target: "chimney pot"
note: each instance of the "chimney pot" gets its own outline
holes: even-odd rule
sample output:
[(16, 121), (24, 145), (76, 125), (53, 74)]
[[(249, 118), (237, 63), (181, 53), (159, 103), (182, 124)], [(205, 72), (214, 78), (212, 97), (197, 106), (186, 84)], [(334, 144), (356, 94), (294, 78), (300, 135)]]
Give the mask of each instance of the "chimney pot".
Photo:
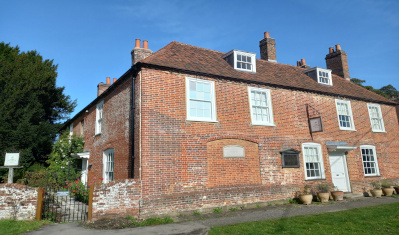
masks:
[(141, 44), (140, 39), (136, 39), (135, 42), (135, 48), (141, 48)]
[(107, 77), (106, 80), (106, 84), (110, 85), (111, 83), (110, 77)]
[(301, 66), (301, 62), (299, 61), (297, 61), (297, 67), (300, 67)]
[(332, 70), (332, 74), (334, 74), (344, 78), (349, 81), (350, 81), (349, 67), (348, 66), (347, 56), (346, 52), (342, 50), (340, 44), (335, 44), (335, 50), (336, 49), (334, 53), (331, 53), (331, 50), (334, 50), (330, 46), (330, 53), (325, 56), (327, 68), (328, 69)]
[(329, 47), (329, 52), (330, 54), (334, 52), (334, 48), (333, 47)]
[(114, 83), (118, 80), (116, 78), (113, 78), (113, 83)]
[(306, 65), (306, 60), (305, 59), (301, 59), (301, 63), (302, 67), (304, 65)]
[(264, 32), (264, 38), (270, 38), (269, 33), (270, 32)]
[(149, 41), (145, 40), (143, 42), (143, 47), (144, 49), (148, 49), (148, 42)]

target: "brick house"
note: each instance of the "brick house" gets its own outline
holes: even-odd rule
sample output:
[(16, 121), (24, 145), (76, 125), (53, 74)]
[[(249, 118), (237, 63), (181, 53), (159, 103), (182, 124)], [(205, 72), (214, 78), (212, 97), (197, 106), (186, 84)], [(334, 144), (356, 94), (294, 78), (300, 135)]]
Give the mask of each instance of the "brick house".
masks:
[[(262, 202), (293, 197), (305, 184), (332, 183), (345, 192), (362, 193), (364, 188), (369, 189), (371, 180), (389, 179), (398, 183), (399, 152), (397, 104), (350, 82), (347, 55), (339, 45), (330, 48), (326, 58), (327, 68), (307, 66), (303, 58), (296, 66), (277, 63), (275, 40), (267, 32), (260, 42), (260, 59), (256, 59), (255, 53), (236, 50), (225, 53), (176, 42), (172, 42), (155, 53), (148, 49), (148, 42), (144, 40), (142, 49), (138, 39), (132, 53), (132, 67), (118, 79), (107, 78), (107, 82), (98, 84), (98, 97), (66, 124), (74, 134), (85, 136), (85, 152), (78, 154), (83, 162), (83, 179), (92, 182), (102, 178), (104, 183), (113, 189), (105, 196), (111, 206), (103, 207), (95, 212), (99, 216), (113, 214), (144, 214), (165, 213), (178, 210), (194, 210), (219, 206)], [(112, 195), (112, 191), (123, 195), (124, 199)], [(132, 202), (126, 204), (127, 197)]]

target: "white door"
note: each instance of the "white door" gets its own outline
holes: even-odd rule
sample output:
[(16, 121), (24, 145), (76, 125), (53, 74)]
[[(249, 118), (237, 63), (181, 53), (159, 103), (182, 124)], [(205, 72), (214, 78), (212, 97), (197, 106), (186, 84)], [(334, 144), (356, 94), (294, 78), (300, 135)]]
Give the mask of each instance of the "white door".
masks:
[(329, 157), (331, 169), (332, 179), (334, 186), (338, 187), (339, 191), (350, 192), (351, 190), (349, 180), (348, 169), (347, 171), (346, 157), (343, 151), (338, 151), (336, 152), (329, 152)]
[(82, 167), (81, 176), (81, 180), (84, 185), (87, 185), (87, 167), (88, 159), (82, 159)]

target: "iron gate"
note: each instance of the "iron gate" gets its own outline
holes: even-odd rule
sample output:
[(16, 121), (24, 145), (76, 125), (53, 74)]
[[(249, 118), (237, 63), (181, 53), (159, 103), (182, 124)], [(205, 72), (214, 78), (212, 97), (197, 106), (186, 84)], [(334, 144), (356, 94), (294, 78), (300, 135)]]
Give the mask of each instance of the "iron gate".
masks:
[(42, 219), (50, 220), (56, 222), (65, 222), (86, 221), (88, 218), (89, 205), (88, 204), (88, 197), (90, 188), (86, 186), (84, 189), (79, 189), (87, 193), (87, 197), (77, 197), (71, 189), (66, 186), (61, 189), (52, 188), (48, 186), (43, 188), (44, 192), (43, 196), (43, 200)]

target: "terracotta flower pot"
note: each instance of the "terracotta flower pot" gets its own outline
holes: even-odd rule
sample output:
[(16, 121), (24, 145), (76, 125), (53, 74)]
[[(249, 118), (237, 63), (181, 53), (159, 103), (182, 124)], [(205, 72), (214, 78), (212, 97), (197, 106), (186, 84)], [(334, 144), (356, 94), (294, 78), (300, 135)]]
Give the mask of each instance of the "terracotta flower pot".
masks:
[(301, 203), (307, 205), (311, 204), (313, 197), (313, 195), (311, 194), (307, 194), (305, 195), (299, 195), (299, 199)]
[(317, 195), (319, 199), (322, 203), (330, 201), (329, 200), (329, 198), (330, 194), (328, 193), (317, 193)]
[(371, 192), (371, 193), (373, 197), (380, 198), (382, 194), (382, 190), (380, 189), (374, 189), (369, 191)]
[(385, 196), (392, 196), (393, 192), (394, 189), (392, 188), (382, 188), (382, 191)]
[(342, 191), (332, 191), (331, 193), (334, 201), (341, 201), (343, 200), (344, 192)]

